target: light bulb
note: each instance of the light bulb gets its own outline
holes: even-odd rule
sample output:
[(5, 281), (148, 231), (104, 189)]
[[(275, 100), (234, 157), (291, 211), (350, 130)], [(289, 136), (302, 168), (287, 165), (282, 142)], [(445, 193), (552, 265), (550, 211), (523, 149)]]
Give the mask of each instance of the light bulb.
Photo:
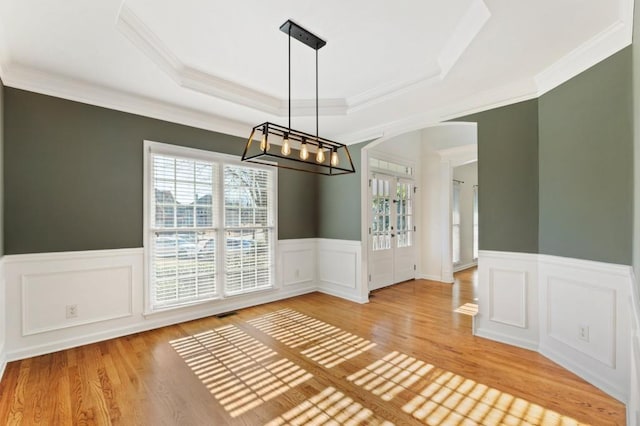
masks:
[(339, 160), (337, 150), (334, 149), (331, 154), (330, 162), (331, 166), (335, 167), (338, 166), (339, 162)]
[(288, 135), (286, 132), (283, 137), (283, 141), (281, 151), (282, 155), (288, 156), (291, 152), (291, 149)]
[(307, 145), (305, 139), (303, 139), (301, 144), (300, 151), (300, 158), (303, 160), (307, 160), (309, 157), (309, 153)]
[(267, 151), (270, 149), (270, 145), (268, 141), (267, 134), (265, 133), (263, 133), (262, 140), (261, 139), (260, 149), (263, 151)]
[(319, 163), (323, 163), (325, 160), (325, 156), (324, 151), (321, 145), (318, 148), (316, 158), (316, 162)]

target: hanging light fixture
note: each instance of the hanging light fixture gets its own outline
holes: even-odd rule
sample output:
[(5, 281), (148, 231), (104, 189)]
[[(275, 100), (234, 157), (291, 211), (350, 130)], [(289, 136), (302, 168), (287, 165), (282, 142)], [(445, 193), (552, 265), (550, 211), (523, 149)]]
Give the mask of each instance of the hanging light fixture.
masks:
[[(318, 98), (318, 50), (325, 45), (325, 41), (288, 19), (279, 29), (288, 35), (288, 87), (289, 91), (288, 108), (288, 127), (266, 122), (253, 127), (242, 156), (242, 161), (255, 162), (262, 160), (275, 160), (275, 162), (263, 163), (279, 167), (326, 175), (336, 175), (356, 172), (348, 149), (346, 145), (323, 138), (319, 136)], [(316, 97), (315, 101), (316, 121), (316, 134), (312, 135), (291, 128), (291, 41), (292, 37), (315, 50), (316, 62)], [(280, 145), (280, 149), (271, 149), (273, 144)]]

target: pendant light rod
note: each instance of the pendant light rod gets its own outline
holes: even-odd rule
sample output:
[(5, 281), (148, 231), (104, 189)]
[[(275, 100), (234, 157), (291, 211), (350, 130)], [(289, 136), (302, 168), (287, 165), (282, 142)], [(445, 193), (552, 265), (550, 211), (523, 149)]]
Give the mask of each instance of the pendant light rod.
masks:
[[(242, 154), (242, 161), (260, 163), (282, 168), (330, 176), (337, 175), (355, 173), (355, 168), (347, 146), (343, 144), (319, 136), (319, 62), (318, 50), (327, 44), (326, 42), (288, 19), (279, 29), (288, 36), (288, 127), (268, 122), (253, 127)], [(315, 79), (315, 106), (316, 124), (315, 135), (310, 134), (291, 128), (291, 94), (292, 90), (291, 79), (291, 37), (316, 50)], [(308, 146), (315, 147), (315, 158), (310, 158), (310, 150)], [(269, 150), (272, 144), (281, 145), (281, 149)], [(255, 137), (257, 143), (252, 143)]]
[(289, 26), (288, 31), (288, 36), (289, 34), (288, 41), (288, 126), (291, 130), (291, 26)]
[(316, 50), (316, 102), (316, 138), (320, 137), (319, 136), (319, 111), (318, 104), (319, 106), (318, 97), (318, 50)]

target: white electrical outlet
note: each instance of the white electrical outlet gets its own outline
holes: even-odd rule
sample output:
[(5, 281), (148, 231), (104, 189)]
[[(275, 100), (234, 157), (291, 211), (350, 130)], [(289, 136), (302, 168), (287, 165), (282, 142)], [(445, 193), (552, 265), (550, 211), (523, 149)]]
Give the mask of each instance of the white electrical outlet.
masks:
[(66, 319), (75, 318), (78, 316), (78, 306), (74, 304), (75, 305), (67, 305), (66, 308)]
[(578, 337), (579, 339), (584, 341), (589, 342), (589, 326), (584, 324), (580, 324), (582, 325), (579, 325), (579, 330)]

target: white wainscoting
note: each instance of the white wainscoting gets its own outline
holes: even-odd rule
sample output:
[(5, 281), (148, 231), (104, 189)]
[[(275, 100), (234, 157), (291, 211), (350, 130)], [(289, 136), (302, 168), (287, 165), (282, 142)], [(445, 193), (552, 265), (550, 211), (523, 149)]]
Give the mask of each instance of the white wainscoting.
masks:
[(487, 251), (480, 251), (478, 263), (478, 274), (479, 278), (478, 295), (479, 310), (474, 322), (474, 334), (494, 340), (528, 349), (537, 350), (539, 333), (538, 320), (537, 260), (534, 254)]
[(368, 300), (368, 289), (363, 287), (361, 276), (361, 254), (362, 246), (360, 241), (335, 240), (331, 239), (318, 239), (318, 244), (317, 248), (318, 252), (317, 272), (318, 280), (318, 291), (353, 301), (359, 303), (366, 303)]
[(297, 239), (293, 240), (281, 240), (278, 242), (280, 263), (278, 270), (281, 286), (288, 288), (306, 288), (312, 291), (316, 289), (317, 243), (316, 239)]
[(632, 401), (629, 378), (635, 373), (636, 389), (640, 387), (637, 371), (632, 374), (632, 358), (638, 363), (638, 355), (631, 352), (640, 350), (637, 334), (632, 340), (632, 285), (631, 268), (627, 266), (545, 255), (486, 251), (481, 251), (479, 261), (479, 311), (474, 324), (475, 335), (537, 351), (588, 381), (622, 402)]
[(4, 257), (0, 257), (0, 378), (2, 378), (7, 363), (6, 346), (6, 328), (7, 324), (6, 319), (6, 308), (5, 273), (5, 268)]
[(631, 268), (627, 266), (543, 255), (539, 255), (540, 317), (540, 352), (620, 400), (627, 402), (629, 394), (628, 385), (630, 373), (630, 328), (629, 301), (631, 286)]
[[(315, 291), (319, 291), (360, 302), (367, 302), (366, 297), (361, 297), (360, 242), (318, 239), (278, 240), (276, 285), (274, 289), (197, 304), (182, 308), (150, 313), (145, 311), (143, 271), (144, 253), (143, 248), (16, 255), (5, 256), (0, 263), (0, 306), (6, 314), (0, 317), (0, 339), (6, 333), (5, 343), (0, 340), (0, 373), (8, 361), (16, 360), (177, 323), (283, 299)], [(67, 305), (77, 305), (77, 317), (67, 318)]]
[(632, 272), (632, 282), (631, 295), (629, 301), (629, 307), (631, 314), (631, 338), (630, 373), (629, 402), (627, 405), (627, 424), (630, 426), (640, 426), (640, 290), (640, 283), (635, 275)]

